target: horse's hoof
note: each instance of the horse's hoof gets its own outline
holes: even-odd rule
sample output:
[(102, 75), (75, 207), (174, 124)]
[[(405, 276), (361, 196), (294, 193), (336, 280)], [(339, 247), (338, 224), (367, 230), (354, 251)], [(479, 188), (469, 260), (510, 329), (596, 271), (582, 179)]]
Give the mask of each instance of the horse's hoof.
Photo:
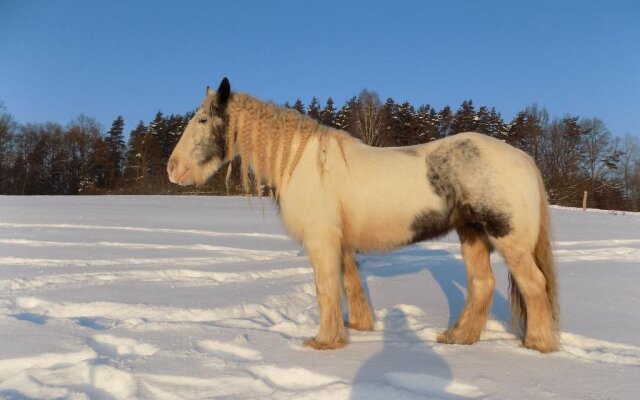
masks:
[(437, 335), (436, 341), (439, 343), (450, 344), (449, 337), (449, 331), (443, 331)]
[(450, 344), (469, 345), (473, 344), (480, 339), (475, 335), (470, 335), (464, 332), (457, 330), (448, 330), (439, 334), (436, 339), (438, 343)]
[(343, 348), (347, 345), (347, 340), (342, 341), (338, 341), (330, 343), (322, 343), (313, 338), (306, 340), (303, 344), (305, 346), (317, 350), (331, 350)]
[(528, 334), (523, 343), (524, 347), (544, 353), (549, 353), (557, 351), (559, 349), (559, 345), (558, 340), (552, 338), (534, 337)]

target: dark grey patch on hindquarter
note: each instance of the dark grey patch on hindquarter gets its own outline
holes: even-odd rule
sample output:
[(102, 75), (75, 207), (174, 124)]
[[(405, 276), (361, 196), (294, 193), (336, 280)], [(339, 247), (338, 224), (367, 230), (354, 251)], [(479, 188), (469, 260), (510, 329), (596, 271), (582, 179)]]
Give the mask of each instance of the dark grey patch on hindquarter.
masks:
[(459, 141), (444, 145), (427, 155), (425, 159), (427, 172), (427, 178), (436, 193), (445, 200), (447, 210), (451, 211), (456, 203), (461, 201), (465, 194), (461, 182), (462, 178), (466, 173), (466, 171), (472, 171), (479, 166), (480, 150), (468, 139)]
[(456, 227), (457, 232), (461, 243), (466, 242), (471, 242), (476, 241), (478, 237), (483, 236), (487, 236), (483, 226), (478, 223), (468, 223)]
[(427, 179), (433, 188), (435, 193), (445, 200), (445, 206), (448, 212), (452, 212), (456, 204), (461, 203), (466, 194), (462, 183), (465, 176), (471, 172), (475, 172), (480, 166), (480, 152), (476, 145), (469, 139), (465, 139), (460, 141), (444, 144), (426, 156), (425, 160), (427, 172)]
[(465, 158), (473, 158), (480, 157), (480, 152), (477, 146), (476, 147), (470, 139), (467, 139), (457, 142), (451, 146), (452, 149), (460, 154)]
[(436, 238), (444, 235), (454, 228), (458, 229), (464, 228), (479, 234), (486, 234), (492, 237), (497, 238), (506, 236), (512, 232), (511, 218), (508, 213), (492, 209), (483, 205), (472, 206), (468, 204), (456, 204), (449, 214), (433, 210), (425, 211), (415, 216), (410, 226), (413, 235), (410, 241), (414, 243)]
[[(506, 236), (513, 230), (511, 216), (494, 201), (495, 195), (492, 191), (490, 180), (478, 182), (469, 179), (483, 179), (482, 174), (478, 174), (479, 169), (483, 168), (480, 150), (469, 138), (448, 144), (444, 144), (425, 157), (427, 173), (427, 178), (435, 193), (444, 200), (444, 208), (442, 212), (431, 211), (422, 213), (417, 216), (411, 226), (415, 238), (421, 240), (431, 237), (437, 237), (452, 228), (465, 227), (497, 238)], [(469, 193), (470, 188), (475, 188), (481, 193)], [(472, 202), (468, 200), (473, 198), (482, 200)]]
[(410, 228), (413, 233), (410, 243), (414, 243), (439, 237), (449, 232), (452, 228), (449, 216), (433, 210), (428, 210), (417, 215), (412, 222)]
[(510, 216), (505, 213), (481, 207), (478, 213), (478, 220), (484, 227), (487, 233), (490, 236), (497, 238), (507, 236), (512, 230)]
[(454, 211), (456, 215), (456, 226), (467, 226), (477, 230), (481, 229), (491, 236), (497, 238), (507, 236), (512, 230), (511, 219), (508, 213), (494, 209), (483, 204), (473, 206), (469, 204), (465, 204), (457, 207)]

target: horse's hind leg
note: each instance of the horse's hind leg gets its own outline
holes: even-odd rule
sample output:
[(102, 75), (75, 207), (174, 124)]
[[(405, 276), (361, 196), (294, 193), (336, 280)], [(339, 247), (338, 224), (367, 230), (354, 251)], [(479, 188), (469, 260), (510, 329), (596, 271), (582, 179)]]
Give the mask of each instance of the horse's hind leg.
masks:
[(479, 340), (481, 332), (486, 322), (490, 309), (495, 283), (490, 263), (491, 246), (485, 233), (472, 227), (462, 227), (457, 230), (461, 241), (462, 254), (467, 272), (467, 299), (461, 316), (451, 329), (439, 335), (437, 341), (442, 343), (457, 344), (472, 344)]
[(341, 308), (341, 287), (340, 283), (341, 271), (341, 245), (337, 235), (326, 234), (320, 237), (305, 239), (305, 246), (312, 263), (315, 277), (316, 289), (320, 318), (320, 328), (318, 334), (304, 343), (305, 346), (320, 350), (341, 348), (345, 346), (347, 342)]
[(353, 251), (349, 249), (343, 249), (343, 284), (348, 303), (349, 315), (349, 319), (348, 326), (353, 329), (364, 331), (368, 331), (373, 329), (374, 322), (371, 309), (362, 287), (358, 269), (354, 257)]
[(559, 346), (558, 336), (555, 330), (546, 290), (546, 279), (536, 264), (531, 249), (523, 248), (525, 243), (513, 235), (496, 240), (496, 248), (501, 252), (514, 279), (520, 294), (524, 300), (526, 311), (526, 331), (523, 343), (525, 347), (545, 353), (557, 350)]

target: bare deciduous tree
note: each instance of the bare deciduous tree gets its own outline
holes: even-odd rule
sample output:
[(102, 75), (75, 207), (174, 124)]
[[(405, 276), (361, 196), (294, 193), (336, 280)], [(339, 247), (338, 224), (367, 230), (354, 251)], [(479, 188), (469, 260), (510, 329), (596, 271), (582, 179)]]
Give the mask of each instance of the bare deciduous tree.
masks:
[(11, 183), (11, 177), (10, 170), (11, 166), (14, 161), (14, 152), (12, 147), (13, 138), (13, 134), (16, 129), (16, 125), (11, 114), (7, 113), (4, 104), (0, 101), (0, 193), (7, 193)]
[(387, 139), (384, 134), (382, 121), (381, 102), (378, 96), (375, 92), (371, 92), (365, 89), (361, 91), (357, 99), (357, 106), (355, 112), (357, 127), (357, 133), (363, 142), (372, 146), (381, 146), (385, 144)]
[(580, 125), (582, 133), (581, 138), (583, 154), (582, 168), (586, 176), (589, 180), (589, 190), (593, 192), (604, 181), (608, 174), (616, 169), (619, 157), (619, 152), (616, 147), (617, 142), (611, 140), (611, 135), (603, 121), (597, 118), (589, 118), (581, 120)]
[(544, 151), (543, 146), (545, 139), (545, 134), (549, 134), (549, 114), (545, 108), (540, 108), (534, 103), (518, 113), (514, 119), (510, 127), (506, 138), (507, 142), (529, 153), (540, 166), (543, 162)]
[(579, 163), (581, 159), (581, 133), (576, 117), (567, 116), (562, 119), (554, 119), (545, 131), (541, 157), (543, 161), (539, 164), (549, 192), (550, 200), (555, 204), (578, 204), (581, 199), (582, 194), (576, 198), (576, 187), (580, 179), (579, 170)]
[(620, 141), (619, 179), (622, 183), (623, 189), (624, 199), (627, 203), (634, 211), (638, 211), (640, 206), (640, 139), (627, 133)]

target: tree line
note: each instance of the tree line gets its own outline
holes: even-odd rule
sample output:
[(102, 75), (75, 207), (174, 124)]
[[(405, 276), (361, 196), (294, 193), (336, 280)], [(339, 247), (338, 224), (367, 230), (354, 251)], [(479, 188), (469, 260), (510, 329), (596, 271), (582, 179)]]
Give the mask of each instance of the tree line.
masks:
[[(477, 108), (471, 100), (464, 100), (455, 112), (449, 105), (439, 110), (427, 104), (417, 107), (406, 101), (401, 103), (389, 98), (383, 103), (375, 92), (365, 90), (351, 98), (339, 109), (329, 97), (323, 105), (316, 96), (306, 105), (299, 99), (284, 106), (293, 108), (325, 125), (344, 130), (368, 144), (375, 146), (404, 146), (425, 143), (467, 131), (475, 131), (500, 139), (521, 149), (531, 155), (541, 170), (552, 205), (581, 206), (583, 191), (589, 192), (589, 206), (595, 208), (640, 211), (640, 141), (635, 135), (613, 136), (601, 119), (567, 115), (552, 118), (547, 110), (534, 104), (521, 111), (510, 121), (506, 122), (494, 107), (482, 106)], [(118, 194), (226, 193), (223, 173), (218, 173), (202, 188), (181, 188), (168, 182), (165, 166), (171, 153), (193, 113), (165, 115), (159, 111), (147, 125), (141, 120), (125, 138), (125, 120), (119, 115), (105, 133), (94, 118), (81, 114), (65, 126), (56, 123), (18, 124), (0, 103), (0, 194), (26, 195), (43, 194)], [(232, 177), (231, 194), (240, 193), (239, 177)]]

